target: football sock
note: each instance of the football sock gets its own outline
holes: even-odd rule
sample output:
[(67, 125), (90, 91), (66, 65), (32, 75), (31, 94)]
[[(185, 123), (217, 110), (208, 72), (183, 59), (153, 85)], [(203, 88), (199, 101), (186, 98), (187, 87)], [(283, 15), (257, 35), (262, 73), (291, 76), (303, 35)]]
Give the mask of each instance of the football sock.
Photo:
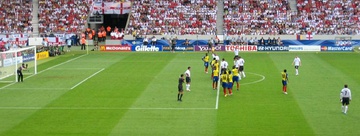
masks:
[(180, 100), (180, 94), (178, 94), (178, 100)]
[(245, 76), (245, 72), (242, 72), (243, 76), (244, 78)]
[(237, 89), (239, 89), (239, 83), (237, 81)]
[(341, 109), (343, 113), (344, 111), (344, 106), (341, 106)]
[(298, 69), (296, 69), (296, 75), (298, 75)]
[(229, 89), (229, 94), (232, 94), (232, 89)]
[(226, 91), (225, 87), (223, 91), (224, 93), (226, 96)]
[(188, 84), (188, 90), (190, 90), (190, 84)]
[(345, 110), (344, 113), (347, 113), (348, 107), (349, 106), (345, 106)]
[(180, 96), (179, 100), (183, 100), (182, 99), (183, 94), (180, 94)]

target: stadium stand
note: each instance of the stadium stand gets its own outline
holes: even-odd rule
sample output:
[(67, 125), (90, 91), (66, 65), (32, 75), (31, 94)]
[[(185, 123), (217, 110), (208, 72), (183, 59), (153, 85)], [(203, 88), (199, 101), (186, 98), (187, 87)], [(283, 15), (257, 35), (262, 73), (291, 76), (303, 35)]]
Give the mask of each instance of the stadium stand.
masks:
[(344, 34), (351, 35), (360, 35), (360, 24), (359, 20), (360, 15), (359, 8), (360, 8), (359, 1), (355, 0), (340, 1), (336, 0), (296, 0), (297, 13), (291, 11), (288, 0), (270, 0), (266, 1), (262, 0), (258, 1), (248, 0), (224, 0), (224, 9), (225, 13), (224, 18), (225, 30), (227, 34), (232, 35), (271, 35), (278, 34), (283, 35), (306, 34), (312, 34), (331, 35), (335, 34), (344, 35)]
[(258, 1), (250, 0), (224, 0), (224, 28), (226, 34), (233, 35), (254, 35), (277, 34), (291, 34), (295, 33), (296, 25), (292, 24), (286, 24), (294, 15), (291, 13), (289, 4), (287, 0), (262, 0)]
[(300, 17), (295, 21), (301, 24), (301, 28), (315, 33), (315, 34), (319, 34), (330, 35), (337, 34), (341, 35), (348, 34), (348, 35), (359, 34), (360, 26), (359, 18), (360, 16), (360, 10), (359, 0), (348, 0), (344, 1), (334, 0), (297, 0), (297, 4), (298, 14)]
[(32, 16), (31, 14), (32, 10), (32, 0), (1, 0), (0, 3), (0, 33), (25, 33), (32, 30), (31, 24)]
[(156, 0), (152, 1), (144, 0), (132, 0), (132, 9), (130, 19), (127, 30), (126, 29), (126, 34), (131, 34), (136, 33), (139, 35), (159, 34), (172, 35), (196, 34), (207, 35), (214, 35), (216, 31), (216, 21), (217, 5), (216, 0), (174, 0)]
[(62, 32), (75, 33), (80, 31), (84, 31), (85, 29), (85, 24), (87, 23), (87, 19), (90, 9), (90, 7), (89, 7), (92, 3), (92, 1), (78, 0), (61, 0), (57, 1), (49, 0), (39, 0), (39, 33), (57, 32), (55, 33)]

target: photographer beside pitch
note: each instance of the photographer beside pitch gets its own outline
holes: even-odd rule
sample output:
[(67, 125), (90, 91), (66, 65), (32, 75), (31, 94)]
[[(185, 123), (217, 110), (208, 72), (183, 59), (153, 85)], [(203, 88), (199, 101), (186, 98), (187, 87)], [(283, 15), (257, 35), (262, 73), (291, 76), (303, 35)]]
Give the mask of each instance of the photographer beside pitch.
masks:
[(21, 82), (19, 81), (23, 82), (23, 75), (22, 71), (26, 69), (25, 64), (22, 64), (17, 70), (18, 78), (18, 82)]

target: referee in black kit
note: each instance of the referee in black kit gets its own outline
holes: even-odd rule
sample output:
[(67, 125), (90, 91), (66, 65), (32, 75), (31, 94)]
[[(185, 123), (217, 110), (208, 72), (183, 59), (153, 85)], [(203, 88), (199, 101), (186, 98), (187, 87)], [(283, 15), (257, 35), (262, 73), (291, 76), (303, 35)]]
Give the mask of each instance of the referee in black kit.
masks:
[(25, 64), (22, 64), (17, 70), (18, 78), (18, 82), (21, 82), (19, 81), (23, 82), (23, 73), (22, 72), (25, 68), (26, 70)]

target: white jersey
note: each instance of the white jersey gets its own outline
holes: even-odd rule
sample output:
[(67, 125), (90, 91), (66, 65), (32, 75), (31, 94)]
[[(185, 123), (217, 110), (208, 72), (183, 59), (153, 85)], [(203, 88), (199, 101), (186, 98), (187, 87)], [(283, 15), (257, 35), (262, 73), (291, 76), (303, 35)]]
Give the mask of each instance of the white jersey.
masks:
[(220, 65), (222, 70), (223, 68), (227, 69), (228, 67), (228, 62), (226, 61), (221, 61)]
[(212, 54), (212, 57), (216, 59), (214, 60), (218, 60), (218, 62), (220, 58), (218, 58), (220, 57), (214, 54)]
[(189, 69), (185, 71), (185, 73), (186, 77), (190, 77), (190, 70)]
[(349, 98), (351, 101), (351, 93), (350, 89), (346, 88), (343, 88), (341, 91), (340, 95), (340, 99), (343, 98)]
[(239, 54), (239, 50), (238, 46), (235, 46), (234, 52), (235, 56), (238, 56)]
[(237, 62), (239, 66), (244, 66), (245, 60), (243, 58), (239, 58), (238, 62)]
[(294, 61), (293, 62), (295, 66), (299, 66), (301, 62), (300, 58), (299, 57), (295, 57)]

